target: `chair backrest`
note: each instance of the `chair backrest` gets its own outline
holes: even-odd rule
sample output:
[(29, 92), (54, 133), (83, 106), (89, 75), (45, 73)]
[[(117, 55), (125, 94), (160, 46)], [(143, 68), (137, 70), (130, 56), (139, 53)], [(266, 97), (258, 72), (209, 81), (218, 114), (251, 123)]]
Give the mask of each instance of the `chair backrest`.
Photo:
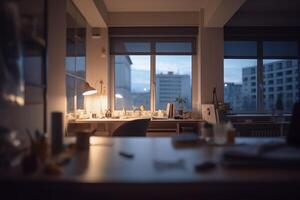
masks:
[(291, 145), (300, 146), (300, 111), (300, 102), (296, 102), (298, 103), (295, 103), (293, 109), (292, 118), (290, 124), (289, 131), (287, 135), (287, 143)]
[(146, 136), (147, 130), (148, 127), (150, 122), (150, 118), (146, 118), (148, 119), (140, 119), (129, 121), (123, 124), (114, 131), (112, 135), (114, 137), (123, 137), (134, 136), (132, 137), (141, 136)]

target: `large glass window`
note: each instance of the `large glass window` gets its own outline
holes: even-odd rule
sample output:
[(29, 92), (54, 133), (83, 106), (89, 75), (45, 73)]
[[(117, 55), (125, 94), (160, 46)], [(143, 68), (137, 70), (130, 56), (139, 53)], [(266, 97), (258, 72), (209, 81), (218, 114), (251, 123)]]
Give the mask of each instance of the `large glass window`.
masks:
[(196, 41), (194, 37), (123, 37), (110, 37), (110, 52), (114, 59), (114, 109), (119, 110), (123, 108), (131, 110), (143, 104), (147, 110), (153, 110), (166, 109), (168, 103), (176, 103), (176, 98), (180, 97), (185, 100), (184, 107), (185, 110), (191, 110), (192, 106), (192, 55), (196, 54)]
[(255, 112), (257, 103), (257, 90), (256, 92), (257, 85), (257, 72), (256, 74), (257, 67), (257, 59), (224, 59), (224, 99), (225, 103), (229, 103), (232, 110), (232, 112), (238, 113), (247, 112)]
[[(115, 103), (115, 110), (125, 109), (130, 110), (141, 106), (139, 105), (144, 105), (147, 110), (151, 109), (151, 85), (150, 76), (151, 78), (151, 56), (147, 55), (117, 55), (115, 58), (115, 97), (114, 95)], [(184, 55), (186, 56), (175, 55), (159, 56), (155, 56), (155, 70), (156, 68), (155, 77), (155, 100), (156, 104), (155, 106), (156, 110), (161, 109), (166, 109), (167, 103), (175, 103), (176, 98), (180, 96), (184, 98), (186, 102), (185, 105), (185, 109), (191, 110), (192, 99), (191, 90), (192, 81), (191, 77), (192, 73), (192, 56)]]
[(150, 110), (150, 56), (148, 55), (145, 56), (141, 55), (119, 55), (115, 57), (115, 110), (119, 110), (124, 108), (128, 110), (131, 110), (142, 105), (144, 105), (147, 110)]
[(167, 103), (175, 103), (176, 98), (180, 96), (184, 98), (186, 102), (185, 105), (185, 109), (191, 110), (192, 104), (191, 106), (192, 100), (191, 89), (192, 81), (191, 83), (192, 67), (192, 56), (174, 56), (170, 55), (168, 56), (156, 56), (156, 76), (155, 74), (156, 82), (156, 109), (166, 109)]
[[(298, 100), (298, 94), (299, 90), (298, 85), (298, 81), (299, 73), (292, 73), (293, 70), (299, 69), (298, 60), (294, 59), (263, 59), (263, 65), (264, 69), (272, 69), (270, 70), (264, 70), (263, 75), (264, 73), (264, 97), (263, 101), (264, 105), (264, 110), (268, 112), (275, 112), (278, 106), (278, 102), (282, 101), (282, 105), (284, 112), (289, 113), (292, 111), (293, 104)], [(276, 74), (281, 76), (267, 76), (270, 74)], [(271, 68), (270, 66), (275, 66)]]
[(224, 54), (224, 96), (225, 102), (230, 104), (233, 113), (265, 112), (270, 113), (280, 109), (287, 113), (291, 113), (294, 104), (299, 98), (299, 63), (298, 42), (294, 41), (275, 41), (260, 40), (256, 41), (225, 41)]

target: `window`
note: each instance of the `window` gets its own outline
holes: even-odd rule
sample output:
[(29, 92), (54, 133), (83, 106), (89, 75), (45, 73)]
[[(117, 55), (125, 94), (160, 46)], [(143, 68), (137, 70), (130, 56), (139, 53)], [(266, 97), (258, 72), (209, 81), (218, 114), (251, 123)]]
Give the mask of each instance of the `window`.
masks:
[[(146, 56), (138, 55), (115, 55), (115, 103), (114, 109), (119, 110), (123, 108), (130, 110), (143, 104), (147, 110), (151, 109), (151, 85), (150, 79), (151, 75), (151, 56), (147, 55)], [(168, 55), (166, 56), (158, 55), (154, 57), (156, 62), (155, 70), (156, 68), (155, 77), (155, 100), (156, 104), (155, 106), (156, 110), (161, 109), (166, 109), (167, 103), (175, 103), (176, 98), (179, 96), (183, 97), (186, 101), (184, 109), (191, 110), (192, 95), (191, 94), (192, 56), (188, 55)]]
[(175, 103), (175, 99), (179, 96), (183, 97), (186, 101), (185, 108), (191, 111), (192, 105), (191, 85), (192, 65), (192, 57), (188, 55), (187, 56), (181, 55), (183, 56), (165, 56), (157, 55), (156, 58), (156, 76), (155, 74), (156, 82), (156, 109), (165, 109), (168, 102)]
[(130, 110), (143, 104), (147, 110), (150, 110), (150, 56), (136, 55), (116, 55), (115, 58), (115, 103), (115, 110), (120, 110), (123, 108)]
[(292, 68), (292, 61), (287, 61), (286, 64), (287, 69), (288, 68)]
[(286, 90), (292, 90), (293, 88), (293, 86), (291, 85), (287, 85), (286, 88)]
[(291, 83), (293, 80), (293, 78), (291, 77), (287, 78), (286, 79), (286, 83)]
[(276, 75), (278, 77), (280, 77), (284, 74), (281, 72), (277, 72)]
[(270, 85), (271, 85), (275, 82), (273, 80), (269, 80), (268, 83)]
[(284, 73), (287, 75), (291, 75), (292, 74), (292, 70), (289, 70)]
[(67, 113), (74, 113), (78, 109), (84, 109), (84, 98), (82, 94), (83, 93), (86, 75), (85, 69), (86, 63), (86, 23), (84, 19), (79, 12), (74, 4), (70, 0), (66, 2), (68, 3), (66, 17), (67, 25), (66, 58), (65, 56), (66, 84), (67, 110)]
[[(196, 52), (196, 37), (161, 37), (161, 35), (149, 37), (120, 37), (119, 34), (116, 38), (112, 33), (110, 40), (110, 52), (114, 61), (114, 109), (119, 110), (123, 108), (130, 110), (143, 104), (147, 110), (155, 111), (161, 109), (166, 109), (168, 103), (175, 103), (176, 98), (180, 96), (184, 98), (186, 102), (184, 106), (185, 110), (192, 110), (192, 57)], [(144, 30), (137, 28), (128, 28), (124, 31), (141, 30), (141, 32), (137, 31), (140, 34)], [(113, 32), (115, 29), (111, 27), (110, 31)]]
[[(261, 40), (261, 38), (251, 41), (230, 41), (236, 36), (231, 36), (229, 40), (224, 42), (224, 82), (225, 86), (224, 91), (224, 96), (225, 102), (230, 103), (233, 113), (271, 112), (275, 109), (277, 99), (281, 94), (284, 106), (284, 112), (290, 113), (294, 102), (298, 100), (298, 95), (289, 95), (299, 93), (298, 81), (299, 77), (299, 66), (298, 61), (299, 57), (298, 48), (299, 44), (295, 41), (273, 41)], [(239, 89), (231, 90), (228, 88), (233, 86), (230, 82), (237, 84), (241, 84)], [(242, 101), (243, 97), (248, 100), (248, 104)], [(238, 79), (235, 77), (240, 77), (240, 80), (235, 82), (233, 80)], [(243, 68), (243, 73), (239, 73), (240, 68)], [(236, 91), (241, 94), (236, 94), (231, 91)]]
[[(275, 109), (276, 109), (276, 104), (278, 96), (278, 95), (282, 95), (283, 99), (282, 97), (285, 112), (291, 112), (293, 104), (293, 103), (297, 101), (298, 97), (297, 96), (293, 96), (291, 97), (289, 94), (289, 98), (290, 99), (285, 98), (291, 91), (295, 92), (299, 90), (296, 86), (296, 81), (293, 80), (298, 77), (298, 73), (292, 73), (292, 69), (294, 68), (298, 68), (298, 60), (282, 59), (275, 60), (271, 59), (264, 59), (263, 64), (268, 66), (271, 62), (277, 66), (282, 66), (282, 70), (281, 68), (279, 72), (276, 72), (276, 78), (268, 79), (271, 80), (275, 80), (276, 82), (275, 88), (276, 92), (275, 98), (269, 98), (264, 100), (264, 111), (268, 111), (270, 112)], [(271, 91), (273, 95), (273, 90), (268, 90), (264, 92), (264, 93), (267, 97)], [(291, 104), (287, 104), (288, 99), (290, 103)], [(287, 82), (290, 85), (286, 85)], [(290, 65), (293, 67), (288, 67)], [(277, 71), (278, 69), (273, 70)]]
[(226, 103), (230, 103), (230, 106), (233, 112), (238, 113), (256, 111), (256, 82), (251, 82), (251, 85), (245, 83), (250, 79), (257, 79), (253, 74), (253, 70), (254, 72), (257, 64), (257, 62), (255, 59), (224, 59), (224, 99)]
[(272, 65), (268, 65), (268, 70), (269, 72), (273, 71), (273, 65), (271, 64)]

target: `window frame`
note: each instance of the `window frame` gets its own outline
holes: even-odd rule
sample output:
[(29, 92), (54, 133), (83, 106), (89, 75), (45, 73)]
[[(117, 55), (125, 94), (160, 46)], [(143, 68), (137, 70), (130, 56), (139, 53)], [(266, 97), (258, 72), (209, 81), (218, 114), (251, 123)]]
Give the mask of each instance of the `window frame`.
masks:
[[(72, 112), (68, 112), (68, 107), (66, 107), (67, 114), (72, 113), (76, 113), (77, 109), (77, 98), (78, 92), (77, 94), (78, 90), (78, 81), (82, 81), (86, 82), (86, 78), (81, 77), (77, 75), (67, 72), (65, 73), (66, 77), (70, 77), (75, 79), (74, 84), (74, 110)], [(86, 74), (86, 71), (85, 72)], [(84, 106), (85, 108), (85, 105)]]
[[(230, 27), (232, 28), (224, 28), (224, 41), (256, 41), (257, 45), (257, 56), (224, 56), (224, 59), (257, 59), (257, 86), (256, 90), (257, 100), (257, 107), (256, 111), (244, 113), (237, 113), (240, 114), (246, 114), (251, 113), (264, 114), (270, 112), (265, 111), (264, 108), (263, 74), (264, 68), (263, 61), (267, 59), (291, 59), (298, 60), (298, 77), (300, 77), (300, 36), (299, 38), (300, 29), (292, 30), (288, 28), (259, 28), (255, 27), (249, 28), (250, 27), (244, 28)], [(270, 41), (278, 42), (293, 41), (297, 43), (298, 47), (298, 56), (263, 56), (263, 42), (272, 42)], [(298, 86), (298, 94), (299, 92), (298, 98), (300, 101), (300, 89)], [(274, 36), (271, 32), (274, 32), (275, 30), (278, 34)], [(293, 33), (290, 35), (288, 34)]]
[[(80, 52), (78, 52), (76, 48), (77, 48), (80, 43), (75, 40), (73, 44), (75, 49), (72, 55), (70, 56), (68, 54), (68, 36), (67, 34), (66, 36), (66, 53), (64, 62), (65, 72), (65, 79), (66, 81), (68, 76), (75, 79), (74, 84), (74, 107), (73, 111), (68, 112), (68, 103), (66, 100), (66, 104), (65, 108), (66, 114), (76, 114), (77, 110), (78, 85), (78, 81), (82, 81), (86, 82), (87, 66), (87, 36), (88, 38), (87, 29), (87, 23), (85, 19), (81, 13), (71, 0), (67, 2), (72, 10), (75, 14), (77, 18), (73, 20), (75, 24), (72, 24), (76, 27), (72, 27), (74, 30), (74, 34), (71, 36), (74, 37), (79, 33), (84, 33), (84, 51)], [(80, 57), (84, 57), (84, 76), (80, 76), (78, 73), (77, 68), (77, 58), (79, 58)], [(66, 62), (68, 57), (73, 57), (74, 57), (75, 61), (74, 66), (74, 72), (68, 72), (67, 69), (67, 64)], [(79, 24), (78, 19), (83, 20), (82, 22), (84, 23), (84, 27), (79, 27), (78, 22)], [(65, 14), (67, 19), (67, 17), (71, 14), (67, 12), (70, 10), (66, 10)], [(65, 93), (67, 96), (67, 85), (65, 82), (66, 86), (66, 90)], [(83, 106), (85, 110), (85, 101), (83, 101)], [(67, 33), (68, 27), (67, 25), (66, 28), (66, 35)]]

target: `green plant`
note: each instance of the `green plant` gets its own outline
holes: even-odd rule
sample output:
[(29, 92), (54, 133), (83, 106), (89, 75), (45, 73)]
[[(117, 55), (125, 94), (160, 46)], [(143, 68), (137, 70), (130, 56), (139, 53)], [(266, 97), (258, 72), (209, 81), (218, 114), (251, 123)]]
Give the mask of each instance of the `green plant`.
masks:
[(182, 109), (183, 107), (183, 106), (186, 102), (186, 98), (184, 98), (180, 96), (178, 96), (178, 98), (177, 96), (175, 100), (181, 107)]

